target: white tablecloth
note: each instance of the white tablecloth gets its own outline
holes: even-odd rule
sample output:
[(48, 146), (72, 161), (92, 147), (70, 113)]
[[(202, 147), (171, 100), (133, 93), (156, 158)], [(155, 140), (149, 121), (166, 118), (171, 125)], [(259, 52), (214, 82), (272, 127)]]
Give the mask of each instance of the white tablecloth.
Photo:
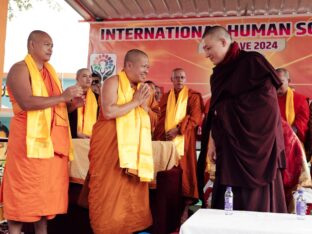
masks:
[(259, 212), (236, 211), (231, 215), (225, 215), (223, 210), (209, 209), (200, 209), (187, 220), (181, 227), (180, 234), (252, 234), (312, 234), (312, 215), (305, 216), (305, 220), (298, 220), (294, 214), (283, 214)]

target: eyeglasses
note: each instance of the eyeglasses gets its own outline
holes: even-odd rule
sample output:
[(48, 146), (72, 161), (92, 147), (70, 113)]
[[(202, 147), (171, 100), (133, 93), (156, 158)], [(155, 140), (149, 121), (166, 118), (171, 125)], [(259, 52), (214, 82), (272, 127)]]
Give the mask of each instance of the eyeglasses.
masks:
[(100, 83), (100, 81), (98, 80), (93, 80), (91, 84), (92, 85), (96, 85)]

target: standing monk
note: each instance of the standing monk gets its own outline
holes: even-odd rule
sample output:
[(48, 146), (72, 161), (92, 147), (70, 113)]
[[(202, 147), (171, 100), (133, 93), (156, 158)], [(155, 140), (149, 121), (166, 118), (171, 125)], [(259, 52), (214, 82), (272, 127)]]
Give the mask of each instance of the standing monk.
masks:
[(86, 68), (82, 68), (77, 71), (76, 75), (77, 85), (82, 88), (85, 99), (84, 105), (78, 108), (69, 114), (69, 118), (71, 130), (72, 138), (78, 138), (89, 139), (92, 134), (92, 128), (96, 121), (97, 117), (98, 105), (96, 96), (92, 90), (91, 87), (92, 82), (92, 78), (90, 70)]
[(186, 205), (198, 198), (196, 170), (196, 140), (197, 126), (202, 122), (203, 106), (203, 102), (201, 94), (185, 86), (186, 78), (186, 72), (181, 68), (175, 68), (172, 73), (171, 80), (173, 84), (173, 88), (163, 96), (160, 102), (161, 115), (157, 126), (154, 133), (155, 140), (174, 141), (175, 144), (178, 151), (181, 156), (180, 165), (183, 171), (182, 178), (182, 191)]
[(43, 234), (47, 233), (47, 219), (52, 219), (57, 214), (67, 213), (68, 199), (68, 186), (69, 182), (68, 171), (68, 160), (72, 155), (72, 150), (66, 103), (70, 103), (70, 109), (75, 108), (76, 100), (81, 97), (82, 91), (80, 87), (74, 86), (67, 88), (63, 93), (60, 82), (54, 69), (48, 62), (52, 54), (53, 43), (51, 37), (45, 32), (37, 30), (30, 33), (27, 44), (28, 48), (28, 54), (24, 60), (13, 65), (8, 74), (7, 82), (10, 99), (12, 103), (14, 115), (11, 121), (6, 163), (2, 187), (2, 197), (5, 217), (8, 221), (10, 234), (21, 234), (22, 222), (33, 222), (37, 233)]
[(91, 224), (93, 230), (95, 234), (120, 233), (126, 234), (145, 229), (152, 224), (152, 219), (149, 206), (149, 198), (148, 181), (153, 180), (153, 164), (150, 119), (148, 113), (150, 110), (147, 104), (149, 96), (149, 85), (140, 83), (144, 82), (148, 73), (149, 63), (148, 56), (142, 51), (134, 49), (127, 52), (124, 61), (124, 69), (116, 75), (105, 80), (103, 84), (101, 98), (101, 109), (98, 120), (94, 126), (90, 144), (89, 160), (90, 158), (89, 208)]
[(202, 134), (210, 134), (208, 149), (208, 156), (210, 160), (216, 160), (216, 172), (212, 198), (212, 208), (224, 209), (224, 193), (227, 186), (231, 186), (234, 194), (234, 210), (243, 210), (273, 212), (287, 212), (283, 187), (281, 170), (285, 165), (285, 155), (281, 119), (279, 111), (276, 90), (281, 84), (273, 68), (262, 55), (256, 52), (247, 52), (240, 50), (238, 44), (232, 40), (228, 32), (222, 26), (215, 26), (207, 29), (203, 36), (205, 54), (215, 66), (210, 80), (212, 93), (209, 114), (212, 120), (211, 131)]
[(296, 92), (289, 87), (290, 78), (289, 73), (285, 68), (277, 68), (276, 71), (279, 78), (283, 85), (277, 90), (278, 97), (278, 101), (281, 114), (282, 118), (286, 120), (298, 137), (302, 143), (306, 143), (307, 131), (308, 133), (309, 111), (309, 106), (307, 100), (305, 96)]

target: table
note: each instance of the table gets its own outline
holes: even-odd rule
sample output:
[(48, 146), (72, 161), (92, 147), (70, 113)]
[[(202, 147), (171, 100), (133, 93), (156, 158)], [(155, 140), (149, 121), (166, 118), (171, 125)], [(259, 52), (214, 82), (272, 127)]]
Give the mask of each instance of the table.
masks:
[(200, 209), (195, 213), (180, 227), (180, 234), (205, 234), (209, 233), (216, 234), (284, 234), (312, 234), (312, 216), (310, 215), (306, 216), (304, 220), (298, 220), (295, 214), (285, 214), (261, 212), (240, 211), (236, 211), (231, 215), (225, 215), (223, 210), (209, 209)]
[[(88, 155), (90, 147), (90, 139), (73, 139), (74, 155), (74, 160), (69, 163), (69, 173), (71, 182), (76, 183), (83, 184), (87, 174), (89, 167), (89, 160)], [(152, 141), (153, 152), (154, 166), (154, 178), (156, 178), (157, 172), (162, 171), (169, 170), (175, 166), (179, 164), (180, 157), (173, 142), (171, 141)], [(150, 183), (150, 187), (153, 188), (157, 185), (155, 180)]]

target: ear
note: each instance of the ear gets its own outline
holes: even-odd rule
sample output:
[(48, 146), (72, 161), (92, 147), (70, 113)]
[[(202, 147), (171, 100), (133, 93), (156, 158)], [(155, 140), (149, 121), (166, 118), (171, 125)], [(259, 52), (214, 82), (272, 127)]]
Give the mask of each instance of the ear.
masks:
[(226, 46), (227, 42), (225, 38), (221, 37), (223, 38), (220, 38), (222, 46)]

